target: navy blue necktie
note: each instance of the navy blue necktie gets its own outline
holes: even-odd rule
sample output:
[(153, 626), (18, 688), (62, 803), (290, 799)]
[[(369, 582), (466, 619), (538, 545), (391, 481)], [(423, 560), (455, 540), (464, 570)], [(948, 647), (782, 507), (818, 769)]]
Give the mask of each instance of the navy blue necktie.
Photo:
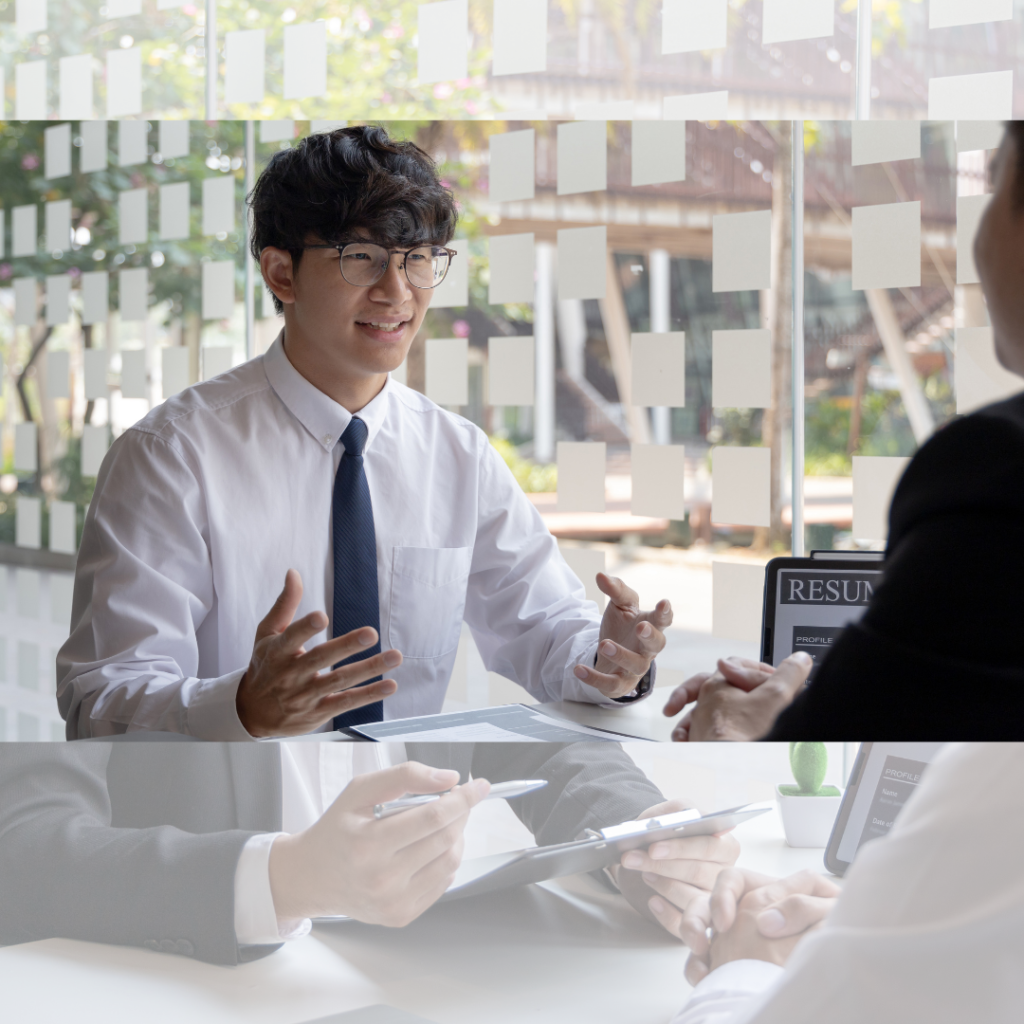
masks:
[[(369, 431), (361, 419), (354, 417), (340, 438), (344, 448), (335, 478), (332, 513), (334, 569), (333, 636), (337, 637), (359, 628), (370, 626), (380, 632), (375, 535), (371, 500), (363, 464), (362, 452)], [(336, 716), (333, 723), (335, 729), (383, 720), (383, 702), (379, 701)], [(365, 659), (381, 653), (379, 638), (375, 645), (338, 663), (342, 665)]]

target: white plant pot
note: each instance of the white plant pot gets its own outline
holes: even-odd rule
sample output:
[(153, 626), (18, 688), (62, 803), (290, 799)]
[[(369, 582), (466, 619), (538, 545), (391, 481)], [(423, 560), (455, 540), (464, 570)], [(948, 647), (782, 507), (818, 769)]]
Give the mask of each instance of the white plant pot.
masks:
[(826, 848), (843, 796), (793, 796), (781, 794), (777, 785), (776, 795), (783, 823), (787, 844), (792, 847), (803, 848)]

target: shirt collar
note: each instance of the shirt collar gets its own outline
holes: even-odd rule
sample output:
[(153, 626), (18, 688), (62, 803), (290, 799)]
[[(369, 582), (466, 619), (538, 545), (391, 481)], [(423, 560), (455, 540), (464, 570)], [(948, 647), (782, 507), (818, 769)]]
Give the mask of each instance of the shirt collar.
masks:
[[(329, 452), (333, 450), (354, 415), (317, 388), (292, 365), (284, 350), (284, 330), (282, 330), (263, 357), (263, 363), (268, 381), (279, 398), (322, 448)], [(384, 420), (390, 392), (391, 378), (389, 374), (381, 391), (357, 414), (367, 427), (368, 433), (364, 451), (369, 448)]]

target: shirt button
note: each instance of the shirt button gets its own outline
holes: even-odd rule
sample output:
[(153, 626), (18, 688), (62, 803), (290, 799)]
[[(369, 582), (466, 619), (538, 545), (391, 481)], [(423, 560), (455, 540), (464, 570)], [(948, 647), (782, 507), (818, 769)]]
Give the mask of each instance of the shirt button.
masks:
[(334, 441), (332, 435), (327, 434), (322, 439), (324, 445), (329, 445)]

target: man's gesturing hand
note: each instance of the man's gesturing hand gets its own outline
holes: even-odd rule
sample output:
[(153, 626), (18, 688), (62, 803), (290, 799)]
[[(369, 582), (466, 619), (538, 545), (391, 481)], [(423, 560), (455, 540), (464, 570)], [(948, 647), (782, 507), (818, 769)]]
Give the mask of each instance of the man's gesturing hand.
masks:
[(623, 697), (635, 689), (666, 642), (663, 632), (672, 622), (672, 610), (668, 600), (660, 600), (653, 611), (643, 613), (639, 608), (638, 595), (620, 579), (597, 573), (596, 581), (601, 591), (610, 598), (602, 620), (596, 667), (578, 665), (574, 671), (577, 677), (610, 698)]
[(358, 629), (306, 651), (303, 645), (328, 625), (327, 615), (314, 611), (296, 622), (291, 622), (302, 597), (302, 582), (296, 570), (289, 570), (280, 596), (257, 630), (251, 661), (237, 688), (236, 707), (243, 726), (254, 737), (301, 735), (310, 732), (346, 711), (381, 700), (397, 690), (397, 682), (386, 678), (354, 690), (348, 689), (400, 665), (403, 657), (394, 649), (325, 673), (321, 671), (377, 643), (377, 633), (371, 626)]
[[(355, 777), (316, 823), (300, 834), (278, 837), (271, 847), (269, 867), (271, 888), (276, 912), (280, 919), (344, 915), (369, 923), (401, 928), (416, 918), (442, 895), (451, 883), (462, 858), (464, 829), (471, 809), (488, 794), (491, 785), (482, 778), (458, 787), (459, 772), (410, 763)], [(373, 815), (373, 806), (408, 794), (440, 792), (456, 787), (436, 801), (377, 821)]]

